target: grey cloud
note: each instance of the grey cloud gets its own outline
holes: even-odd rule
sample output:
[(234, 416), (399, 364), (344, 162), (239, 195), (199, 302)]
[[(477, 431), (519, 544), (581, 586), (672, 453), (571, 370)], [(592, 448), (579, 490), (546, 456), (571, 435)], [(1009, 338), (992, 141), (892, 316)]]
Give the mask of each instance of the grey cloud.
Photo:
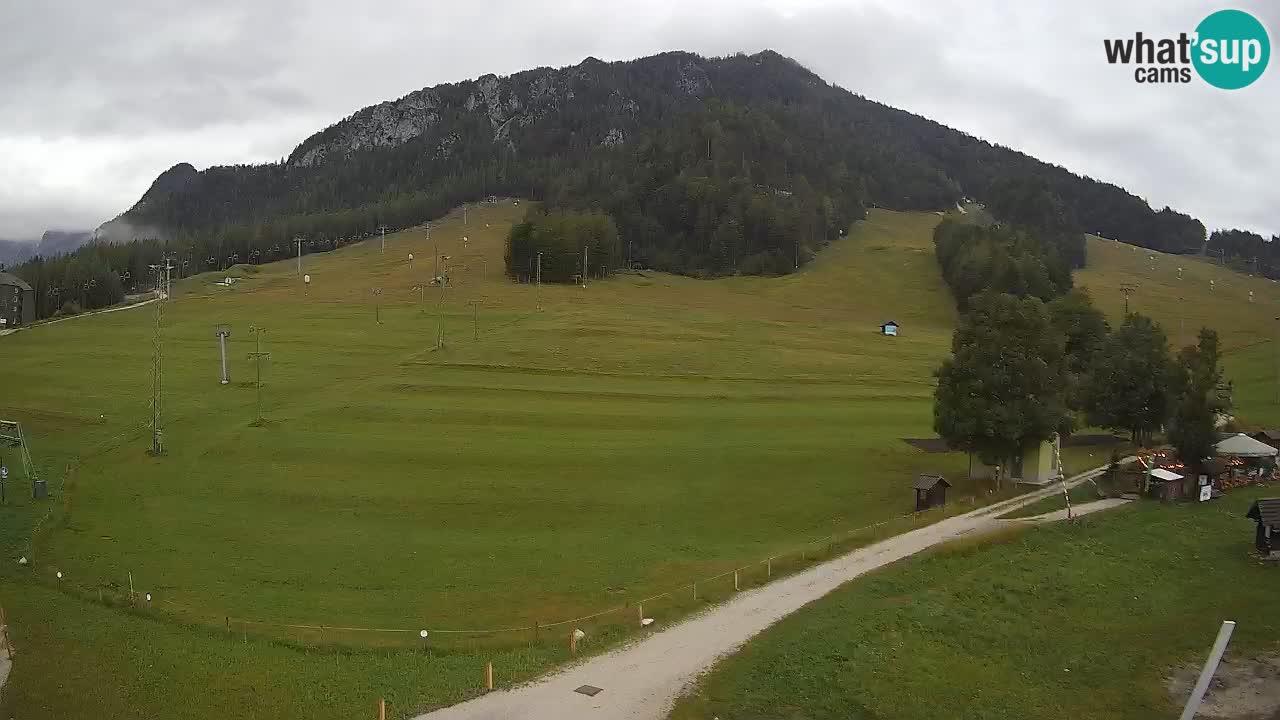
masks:
[(38, 134), (44, 137), (111, 135), (129, 135), (250, 120), (269, 112), (291, 112), (308, 106), (307, 96), (278, 80), (275, 73), (287, 63), (288, 48), (293, 44), (290, 3), (258, 3), (245, 0), (217, 3), (178, 3), (149, 0), (114, 3), (53, 1), (44, 3), (10, 3), (1, 11), (4, 21), (0, 36), (0, 83), (7, 91), (0, 96), (0, 132)]
[[(58, 217), (110, 217), (136, 199), (158, 172), (181, 160), (202, 164), (277, 160), (308, 134), (360, 108), (425, 86), (537, 66), (573, 64), (588, 55), (614, 61), (677, 48), (713, 55), (773, 48), (800, 61), (832, 83), (1096, 178), (1120, 184), (1154, 204), (1191, 212), (1211, 226), (1245, 226), (1269, 233), (1280, 232), (1280, 150), (1269, 124), (1280, 114), (1280, 68), (1272, 68), (1256, 86), (1230, 94), (1200, 85), (1139, 87), (1126, 69), (1105, 64), (1102, 38), (1187, 31), (1218, 6), (1200, 0), (1052, 3), (975, 2), (944, 4), (922, 0), (713, 0), (598, 3), (585, 1), (468, 3), (389, 0), (355, 6), (330, 0), (198, 3), (151, 0), (90, 3), (6, 3), (0, 18), (0, 146), (73, 138), (97, 164), (71, 179), (26, 158), (42, 189), (35, 200), (0, 168), (0, 236), (41, 207), (50, 213), (46, 224), (65, 224)], [(1274, 46), (1280, 26), (1280, 6), (1267, 0), (1241, 3), (1269, 25)]]

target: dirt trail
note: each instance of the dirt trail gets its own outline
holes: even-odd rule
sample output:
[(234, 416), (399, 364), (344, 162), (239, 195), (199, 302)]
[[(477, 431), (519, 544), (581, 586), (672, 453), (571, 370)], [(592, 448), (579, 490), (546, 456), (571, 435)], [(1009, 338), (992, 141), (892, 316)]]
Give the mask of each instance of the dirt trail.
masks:
[(11, 648), (7, 643), (8, 638), (6, 626), (0, 625), (0, 691), (2, 691), (5, 685), (12, 666), (11, 653), (16, 656), (16, 652), (12, 652)]
[[(600, 720), (662, 720), (681, 691), (717, 661), (778, 620), (865, 573), (958, 537), (1003, 526), (998, 516), (1062, 491), (1060, 485), (1054, 485), (873, 544), (789, 577), (742, 593), (732, 600), (613, 651), (563, 669), (512, 690), (499, 691), (418, 717), (424, 720), (557, 720), (587, 717)], [(1106, 471), (1098, 468), (1067, 480), (1070, 487)], [(604, 689), (592, 698), (574, 691), (585, 684)]]
[(116, 305), (103, 309), (85, 312), (60, 318), (49, 320), (33, 325), (15, 328), (0, 330), (0, 336), (7, 335), (33, 328), (46, 326), (75, 319), (122, 311), (144, 306), (154, 303), (156, 298), (130, 304)]
[[(1122, 498), (1107, 498), (1078, 504), (1072, 506), (1072, 517), (1078, 517), (1124, 505), (1132, 501)], [(1058, 510), (1039, 515), (1020, 518), (1011, 518), (1004, 522), (1039, 523), (1060, 521), (1068, 518), (1066, 507)]]

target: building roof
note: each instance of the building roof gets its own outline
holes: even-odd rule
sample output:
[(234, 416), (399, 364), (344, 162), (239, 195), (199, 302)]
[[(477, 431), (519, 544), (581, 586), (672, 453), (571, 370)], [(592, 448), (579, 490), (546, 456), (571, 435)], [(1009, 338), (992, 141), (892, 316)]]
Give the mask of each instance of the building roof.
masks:
[(1274, 429), (1262, 429), (1254, 432), (1250, 435), (1256, 439), (1267, 441), (1280, 441), (1280, 430)]
[(1152, 477), (1164, 481), (1173, 481), (1183, 479), (1182, 475), (1170, 471), (1163, 468), (1154, 468), (1150, 473)]
[(1274, 457), (1279, 452), (1276, 448), (1254, 439), (1243, 433), (1239, 433), (1233, 436), (1223, 440), (1215, 445), (1215, 454), (1226, 456), (1249, 457)]
[(1255, 501), (1245, 516), (1251, 519), (1258, 520), (1264, 524), (1273, 527), (1280, 527), (1280, 498), (1266, 498)]
[(15, 286), (23, 290), (29, 291), (33, 290), (32, 286), (22, 279), (9, 273), (0, 272), (0, 285), (8, 285)]
[(946, 487), (951, 487), (950, 483), (948, 482), (940, 475), (922, 474), (917, 476), (913, 487), (918, 490), (926, 490), (931, 489), (936, 485), (940, 483)]
[(881, 324), (881, 327), (889, 326), (890, 325), (895, 326), (895, 327), (899, 325), (896, 321), (891, 320)]

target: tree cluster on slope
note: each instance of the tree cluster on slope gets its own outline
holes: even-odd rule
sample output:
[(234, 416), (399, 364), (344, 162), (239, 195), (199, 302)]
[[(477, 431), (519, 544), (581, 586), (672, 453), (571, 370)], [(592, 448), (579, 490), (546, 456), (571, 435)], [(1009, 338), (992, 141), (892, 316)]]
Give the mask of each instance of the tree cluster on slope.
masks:
[(1006, 293), (1019, 297), (1032, 297), (1047, 301), (1069, 290), (1072, 284), (1070, 268), (1054, 245), (1042, 241), (1023, 230), (1004, 224), (985, 226), (947, 218), (935, 228), (934, 237), (935, 252), (944, 278), (962, 310), (967, 308), (970, 298), (982, 292)]
[(539, 280), (545, 282), (564, 283), (610, 273), (617, 267), (622, 255), (617, 227), (609, 216), (599, 211), (580, 212), (560, 210), (547, 212), (532, 208), (523, 222), (514, 225), (509, 233), (505, 260), (508, 277), (524, 282)]
[(1215, 416), (1229, 407), (1229, 387), (1223, 383), (1217, 334), (1202, 328), (1197, 345), (1186, 347), (1172, 358), (1163, 329), (1150, 318), (1131, 313), (1114, 333), (1083, 291), (1074, 290), (1045, 303), (1036, 297), (987, 292), (974, 295), (953, 336), (953, 355), (939, 368), (934, 410), (934, 429), (951, 447), (974, 453), (989, 464), (1004, 464), (1028, 446), (1085, 423), (1129, 433), (1135, 443), (1149, 443), (1155, 433), (1164, 428), (1182, 460), (1195, 470), (1213, 450)]
[(1217, 258), (1239, 270), (1258, 274), (1273, 279), (1280, 279), (1280, 236), (1273, 236), (1268, 240), (1255, 233), (1237, 229), (1214, 231), (1208, 238), (1206, 252), (1212, 258)]

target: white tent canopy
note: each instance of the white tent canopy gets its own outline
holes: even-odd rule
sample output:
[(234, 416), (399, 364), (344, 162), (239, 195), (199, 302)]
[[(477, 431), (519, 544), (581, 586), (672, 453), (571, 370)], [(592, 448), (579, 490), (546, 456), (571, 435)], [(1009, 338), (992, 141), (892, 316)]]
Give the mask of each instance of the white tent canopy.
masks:
[(1162, 468), (1153, 468), (1150, 473), (1152, 477), (1163, 481), (1173, 481), (1183, 479), (1184, 476), (1167, 470)]
[(1276, 448), (1254, 439), (1243, 433), (1239, 433), (1221, 441), (1215, 445), (1215, 454), (1222, 456), (1253, 457), (1274, 457), (1279, 452)]

